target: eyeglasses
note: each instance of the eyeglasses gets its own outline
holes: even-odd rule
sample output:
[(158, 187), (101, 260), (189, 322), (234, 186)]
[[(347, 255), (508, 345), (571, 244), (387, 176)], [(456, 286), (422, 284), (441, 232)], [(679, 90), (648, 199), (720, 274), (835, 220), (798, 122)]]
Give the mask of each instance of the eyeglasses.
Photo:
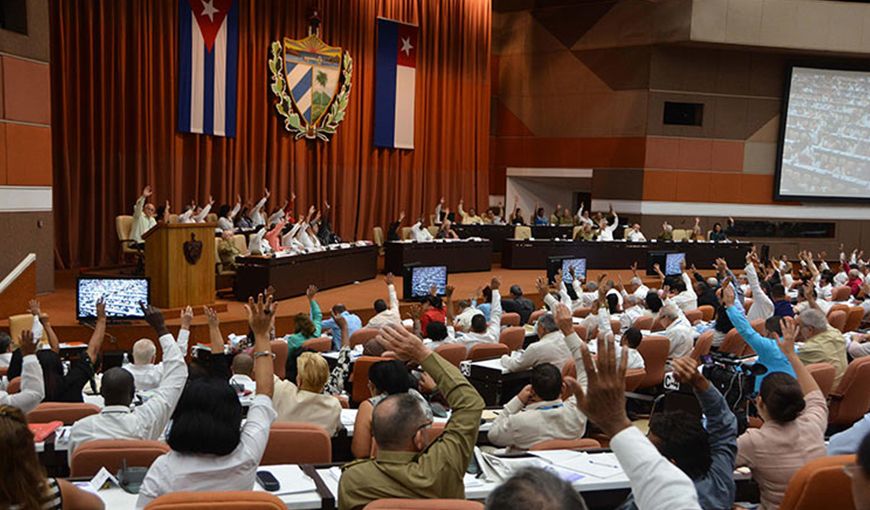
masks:
[(415, 432), (415, 433), (421, 430), (431, 428), (434, 422), (435, 421), (431, 420), (419, 426)]

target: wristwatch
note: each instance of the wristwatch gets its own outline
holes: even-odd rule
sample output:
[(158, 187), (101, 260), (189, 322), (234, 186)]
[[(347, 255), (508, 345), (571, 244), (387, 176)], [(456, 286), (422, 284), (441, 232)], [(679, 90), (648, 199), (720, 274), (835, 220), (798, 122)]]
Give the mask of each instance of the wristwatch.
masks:
[(275, 353), (274, 353), (270, 351), (259, 351), (253, 353), (253, 357), (255, 360), (260, 357), (266, 356), (270, 356), (274, 359), (276, 357)]

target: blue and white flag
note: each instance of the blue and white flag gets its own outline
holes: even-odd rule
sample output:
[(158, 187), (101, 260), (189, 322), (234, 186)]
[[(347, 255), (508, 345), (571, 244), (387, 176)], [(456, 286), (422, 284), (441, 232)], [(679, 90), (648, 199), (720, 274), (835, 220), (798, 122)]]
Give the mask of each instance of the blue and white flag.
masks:
[(179, 0), (179, 84), (178, 107), (178, 131), (228, 137), (234, 137), (236, 131), (238, 60), (239, 37), (238, 28), (238, 0)]
[(376, 83), (374, 145), (378, 147), (409, 149), (414, 149), (415, 87), (418, 38), (417, 38), (418, 27), (387, 19), (378, 19), (378, 36), (376, 62)]

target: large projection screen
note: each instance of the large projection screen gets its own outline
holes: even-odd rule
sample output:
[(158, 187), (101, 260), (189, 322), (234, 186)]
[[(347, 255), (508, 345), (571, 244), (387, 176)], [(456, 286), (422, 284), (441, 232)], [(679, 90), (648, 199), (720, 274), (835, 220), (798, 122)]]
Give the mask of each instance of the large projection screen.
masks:
[(794, 66), (791, 70), (785, 112), (782, 125), (776, 180), (776, 200), (815, 200), (870, 201), (870, 71), (824, 69)]

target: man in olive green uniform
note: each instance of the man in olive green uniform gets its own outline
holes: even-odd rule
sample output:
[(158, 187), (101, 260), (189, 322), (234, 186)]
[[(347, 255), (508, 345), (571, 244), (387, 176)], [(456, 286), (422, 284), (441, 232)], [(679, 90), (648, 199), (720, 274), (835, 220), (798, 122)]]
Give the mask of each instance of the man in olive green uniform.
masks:
[(380, 402), (373, 411), (372, 422), (373, 435), (379, 446), (377, 458), (354, 461), (344, 466), (338, 492), (338, 510), (349, 510), (361, 508), (372, 501), (385, 498), (445, 498), (464, 499), (464, 475), (473, 453), (484, 403), (481, 397), (457, 368), (423, 345), (420, 339), (400, 326), (388, 325), (377, 338), (387, 350), (395, 352), (400, 359), (416, 361), (433, 378), (452, 409), (452, 415), (442, 434), (428, 447), (432, 416), (426, 404), (410, 393), (392, 395)]

